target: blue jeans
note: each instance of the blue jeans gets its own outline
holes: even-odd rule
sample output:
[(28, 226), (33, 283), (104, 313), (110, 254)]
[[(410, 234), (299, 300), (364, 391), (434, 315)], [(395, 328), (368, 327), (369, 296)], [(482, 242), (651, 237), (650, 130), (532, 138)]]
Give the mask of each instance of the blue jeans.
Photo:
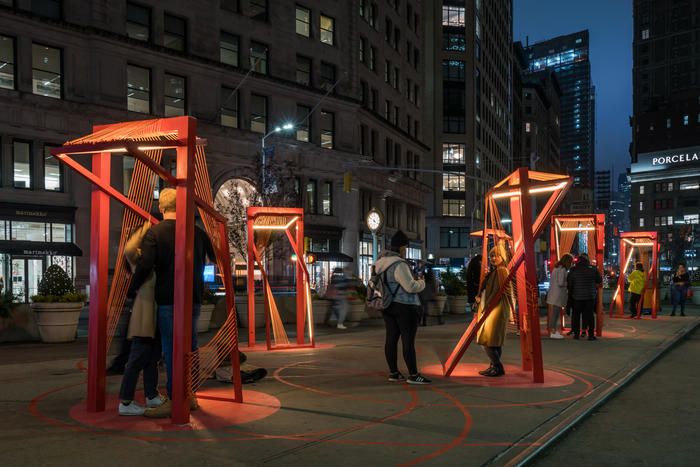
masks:
[(688, 291), (688, 287), (684, 286), (675, 286), (675, 284), (672, 288), (672, 305), (673, 303), (672, 313), (675, 314), (677, 306), (680, 306), (680, 312), (684, 314), (685, 304), (686, 300)]
[[(158, 324), (161, 337), (162, 350), (166, 365), (167, 382), (166, 385), (169, 398), (172, 398), (172, 374), (173, 342), (174, 312), (173, 305), (163, 305), (158, 307)], [(194, 351), (198, 348), (197, 341), (197, 322), (200, 312), (200, 304), (194, 304), (192, 307), (192, 343), (191, 350)]]

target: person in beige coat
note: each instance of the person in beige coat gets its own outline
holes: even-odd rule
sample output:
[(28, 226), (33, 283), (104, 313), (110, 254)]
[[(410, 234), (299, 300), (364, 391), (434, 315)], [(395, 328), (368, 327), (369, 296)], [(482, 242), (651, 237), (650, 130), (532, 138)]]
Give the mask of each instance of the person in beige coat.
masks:
[[(481, 326), (477, 334), (477, 343), (483, 346), (485, 351), (491, 362), (489, 369), (478, 372), (482, 375), (490, 377), (498, 377), (505, 374), (504, 368), (500, 360), (507, 326), (511, 310), (511, 300), (510, 285), (502, 295), (499, 301)], [(475, 299), (478, 304), (477, 319), (482, 319), (491, 300), (506, 283), (509, 272), (506, 267), (509, 256), (503, 243), (499, 243), (496, 247), (492, 248), (489, 254), (489, 259), (492, 269), (484, 279), (480, 292)]]
[[(132, 340), (131, 350), (125, 368), (120, 391), (119, 415), (128, 416), (144, 415), (145, 408), (152, 408), (162, 405), (164, 401), (157, 388), (158, 380), (158, 370), (157, 366), (161, 355), (161, 347), (156, 328), (155, 275), (153, 273), (139, 289), (132, 303), (127, 338)], [(148, 222), (134, 232), (125, 245), (125, 258), (133, 273), (140, 254), (140, 245), (143, 237), (150, 226)], [(144, 407), (133, 401), (138, 375), (143, 370), (144, 388), (146, 407)]]

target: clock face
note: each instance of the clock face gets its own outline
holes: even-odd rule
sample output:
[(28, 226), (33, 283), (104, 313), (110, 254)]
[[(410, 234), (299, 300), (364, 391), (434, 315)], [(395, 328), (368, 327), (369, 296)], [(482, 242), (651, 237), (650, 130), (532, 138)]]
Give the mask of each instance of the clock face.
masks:
[(379, 213), (375, 211), (368, 213), (367, 219), (366, 221), (369, 228), (374, 231), (379, 229), (381, 225), (381, 217)]

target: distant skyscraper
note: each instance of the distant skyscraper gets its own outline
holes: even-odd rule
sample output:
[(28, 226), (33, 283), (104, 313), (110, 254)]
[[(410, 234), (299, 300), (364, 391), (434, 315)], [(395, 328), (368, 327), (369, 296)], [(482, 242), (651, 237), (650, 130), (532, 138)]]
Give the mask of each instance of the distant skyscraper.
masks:
[[(560, 143), (561, 169), (574, 177), (574, 188), (592, 189), (595, 170), (595, 120), (594, 89), (592, 85), (589, 55), (589, 34), (586, 29), (573, 34), (558, 37), (531, 45), (525, 49), (530, 73), (550, 69), (556, 72), (562, 94), (560, 107), (561, 111)], [(580, 198), (590, 200), (590, 196), (583, 194)]]
[(595, 184), (594, 188), (595, 192), (595, 207), (597, 212), (603, 213), (608, 211), (611, 199), (611, 170), (605, 170), (603, 171), (596, 171), (595, 176)]

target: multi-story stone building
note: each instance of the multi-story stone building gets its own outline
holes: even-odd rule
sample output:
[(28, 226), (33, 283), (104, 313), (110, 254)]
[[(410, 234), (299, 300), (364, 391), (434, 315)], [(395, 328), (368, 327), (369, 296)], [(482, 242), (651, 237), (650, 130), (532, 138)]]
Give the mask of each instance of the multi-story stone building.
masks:
[[(319, 278), (348, 259), (357, 273), (367, 275), (372, 245), (363, 219), (370, 207), (377, 206), (386, 214), (385, 238), (401, 227), (411, 237), (411, 254), (418, 258), (424, 249), (424, 199), (429, 190), (421, 174), (410, 170), (424, 166), (431, 156), (424, 140), (424, 33), (421, 1), (352, 1), (348, 2), (306, 1), (301, 4), (263, 0), (206, 2), (147, 0), (140, 1), (18, 0), (0, 2), (0, 97), (4, 105), (0, 121), (2, 159), (0, 191), (0, 276), (26, 299), (33, 293), (43, 270), (56, 261), (66, 267), (80, 286), (87, 283), (89, 250), (89, 186), (48, 156), (51, 147), (90, 132), (94, 124), (182, 115), (197, 117), (199, 135), (208, 141), (206, 153), (214, 191), (251, 181), (264, 134), (270, 163), (294, 162), (299, 204), (306, 209), (306, 231), (311, 249), (324, 254), (314, 271)], [(114, 187), (128, 186), (132, 159), (115, 157), (112, 169)], [(343, 173), (352, 172), (352, 192), (343, 192)], [(115, 211), (111, 228), (115, 239), (119, 234), (119, 212)], [(273, 133), (274, 128), (285, 123), (294, 123), (294, 131)]]
[(697, 44), (700, 39), (700, 1), (634, 0), (633, 77), (633, 103), (631, 164), (631, 212), (632, 230), (659, 230), (662, 243), (662, 269), (669, 270), (685, 260), (693, 271), (698, 268), (697, 255), (700, 248), (700, 202), (698, 198), (700, 191), (700, 49)]
[(425, 112), (426, 134), (432, 148), (432, 169), (440, 172), (432, 179), (435, 190), (427, 206), (428, 240), (428, 251), (440, 259), (440, 263), (461, 266), (474, 248), (469, 233), (482, 227), (483, 194), (494, 184), (511, 172), (512, 163), (512, 0), (443, 0), (439, 2), (425, 2), (425, 17), (429, 23), (426, 35), (426, 86), (432, 91), (426, 98)]
[(561, 93), (555, 73), (550, 71), (533, 72), (523, 76), (522, 93), (523, 128), (521, 130), (523, 139), (521, 153), (514, 163), (518, 166), (528, 167), (534, 170), (556, 173), (560, 172), (560, 133), (559, 122)]

